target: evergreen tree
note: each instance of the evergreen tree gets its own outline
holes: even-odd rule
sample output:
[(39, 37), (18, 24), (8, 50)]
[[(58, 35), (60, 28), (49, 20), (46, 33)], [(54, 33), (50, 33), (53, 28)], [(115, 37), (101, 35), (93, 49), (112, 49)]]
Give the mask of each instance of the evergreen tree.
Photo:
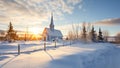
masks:
[(101, 28), (99, 28), (99, 32), (98, 41), (103, 41), (103, 36), (101, 30)]
[(82, 38), (85, 42), (87, 40), (86, 37), (87, 36), (86, 31), (85, 23), (83, 23), (82, 35)]
[(92, 28), (90, 35), (91, 33), (91, 40), (94, 42), (96, 42), (96, 30), (95, 32), (93, 25)]
[(15, 32), (13, 28), (11, 21), (9, 24), (9, 28), (7, 32), (6, 39), (7, 40), (11, 42), (12, 40), (16, 40), (17, 38), (16, 30)]
[(8, 33), (15, 31), (13, 29), (12, 23), (10, 21), (9, 26)]

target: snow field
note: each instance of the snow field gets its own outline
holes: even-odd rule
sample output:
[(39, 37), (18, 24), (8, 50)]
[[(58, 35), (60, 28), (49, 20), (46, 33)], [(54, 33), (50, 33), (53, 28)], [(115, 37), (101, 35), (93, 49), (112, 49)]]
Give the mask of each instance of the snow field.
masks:
[[(28, 48), (23, 47), (23, 51), (24, 52), (24, 50), (28, 50), (27, 51), (32, 49), (34, 50), (30, 52), (26, 52), (21, 54), (21, 55), (12, 54), (6, 55), (1, 55), (0, 58), (3, 58), (1, 59), (0, 60), (0, 68), (120, 68), (120, 64), (119, 66), (120, 61), (119, 56), (120, 58), (120, 48), (115, 46), (114, 44), (106, 43), (86, 43), (77, 42), (71, 45), (66, 45), (68, 46), (54, 48), (54, 43), (52, 44), (47, 45), (49, 46), (53, 46), (52, 48), (50, 47), (47, 48), (47, 51), (40, 50), (36, 51), (34, 51), (35, 48), (40, 48), (40, 46), (37, 47), (37, 42), (34, 42), (35, 44), (28, 42), (30, 43), (25, 43), (32, 46), (26, 47)], [(57, 45), (60, 45), (60, 43), (57, 43)], [(38, 43), (39, 45), (39, 42)], [(9, 51), (9, 48), (8, 49)]]

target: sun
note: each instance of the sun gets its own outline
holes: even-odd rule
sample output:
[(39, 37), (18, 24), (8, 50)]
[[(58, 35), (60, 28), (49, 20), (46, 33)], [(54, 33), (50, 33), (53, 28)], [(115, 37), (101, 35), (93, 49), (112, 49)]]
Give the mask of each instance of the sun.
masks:
[(40, 31), (38, 27), (32, 27), (34, 28), (30, 28), (30, 32), (31, 32), (36, 35), (40, 33), (39, 31)]

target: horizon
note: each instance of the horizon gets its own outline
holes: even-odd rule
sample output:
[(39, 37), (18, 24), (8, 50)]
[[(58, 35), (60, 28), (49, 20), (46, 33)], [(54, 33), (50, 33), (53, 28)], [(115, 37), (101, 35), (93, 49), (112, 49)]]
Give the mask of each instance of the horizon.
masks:
[(119, 16), (120, 9), (120, 5), (118, 0), (81, 0), (56, 0), (28, 0), (30, 1), (24, 0), (19, 0), (21, 1), (15, 0), (2, 0), (4, 1), (0, 1), (0, 8), (1, 6), (0, 13), (0, 30), (7, 30), (8, 28), (9, 22), (11, 21), (15, 30), (21, 30), (26, 31), (27, 26), (31, 32), (31, 29), (33, 32), (36, 28), (38, 32), (42, 33), (44, 28), (47, 27), (49, 27), (51, 15), (51, 11), (53, 13), (55, 28), (61, 30), (61, 33), (62, 31), (63, 35), (66, 35), (71, 28), (72, 28), (72, 24), (82, 24), (83, 22), (90, 23), (94, 25), (95, 25), (95, 29), (97, 32), (100, 26), (102, 30), (106, 30), (109, 31), (110, 36), (114, 36), (118, 33), (120, 32), (119, 30), (120, 26), (120, 14)]

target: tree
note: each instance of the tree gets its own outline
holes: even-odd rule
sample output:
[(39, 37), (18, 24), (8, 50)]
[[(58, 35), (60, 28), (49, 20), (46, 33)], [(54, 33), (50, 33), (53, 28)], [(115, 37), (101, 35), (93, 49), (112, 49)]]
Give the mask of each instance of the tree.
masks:
[(80, 28), (79, 24), (72, 24), (72, 27), (68, 32), (67, 38), (70, 40), (79, 40), (80, 38)]
[(82, 34), (82, 39), (85, 41), (87, 41), (86, 36), (87, 38), (87, 33), (85, 25), (85, 23), (83, 23)]
[(102, 42), (104, 40), (103, 37), (101, 30), (101, 28), (99, 28), (99, 30), (98, 41)]
[(87, 26), (87, 41), (90, 42), (91, 42), (91, 23), (88, 23)]
[(120, 43), (120, 33), (118, 33), (115, 38), (115, 42)]
[(14, 31), (11, 21), (9, 24), (9, 28), (6, 35), (6, 40), (10, 42), (11, 42), (17, 39), (18, 35), (17, 37), (16, 31)]
[(104, 41), (108, 42), (106, 41), (108, 41), (109, 32), (106, 30), (104, 30), (103, 33)]
[(73, 40), (73, 32), (71, 31), (68, 32), (68, 37), (66, 37), (70, 40)]
[(90, 33), (91, 37), (91, 40), (94, 42), (96, 42), (96, 37), (97, 35), (95, 29), (94, 31), (94, 26), (92, 26), (92, 29)]

